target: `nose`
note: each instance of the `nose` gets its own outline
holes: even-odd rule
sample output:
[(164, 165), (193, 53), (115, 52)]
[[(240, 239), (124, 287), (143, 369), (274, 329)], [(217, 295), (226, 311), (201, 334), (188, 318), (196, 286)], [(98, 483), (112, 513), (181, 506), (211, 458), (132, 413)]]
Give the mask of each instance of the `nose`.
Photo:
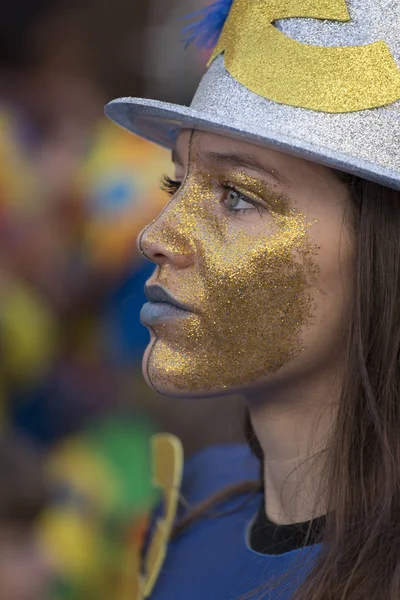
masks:
[(155, 221), (147, 227), (145, 227), (139, 235), (137, 241), (140, 252), (149, 260), (161, 266), (166, 264), (170, 264), (179, 269), (185, 269), (192, 263), (194, 252), (194, 245), (187, 232), (179, 231), (179, 227), (174, 227), (161, 220)]

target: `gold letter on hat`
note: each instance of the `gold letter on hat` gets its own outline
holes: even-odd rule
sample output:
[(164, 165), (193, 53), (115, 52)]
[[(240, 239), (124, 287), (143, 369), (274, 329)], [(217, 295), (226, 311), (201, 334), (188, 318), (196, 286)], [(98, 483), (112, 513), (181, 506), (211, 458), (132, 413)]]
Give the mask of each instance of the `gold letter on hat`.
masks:
[(234, 0), (233, 4), (210, 62), (219, 54), (224, 53), (225, 66), (229, 73), (241, 84), (255, 93), (278, 103), (325, 112), (338, 113), (358, 111), (390, 104), (400, 99), (400, 71), (385, 41), (378, 41), (362, 46), (316, 46), (303, 43), (290, 38), (273, 25), (274, 20), (297, 17), (341, 21), (344, 28), (350, 17), (345, 0)]

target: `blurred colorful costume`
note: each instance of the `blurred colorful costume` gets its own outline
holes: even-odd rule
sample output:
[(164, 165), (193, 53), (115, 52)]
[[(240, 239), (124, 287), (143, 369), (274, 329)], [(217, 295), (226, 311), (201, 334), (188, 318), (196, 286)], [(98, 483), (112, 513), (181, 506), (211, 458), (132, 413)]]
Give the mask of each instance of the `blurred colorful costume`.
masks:
[[(60, 358), (79, 370), (78, 379), (86, 379), (82, 395), (90, 399), (91, 372), (97, 363), (101, 372), (105, 372), (110, 340), (118, 340), (118, 332), (108, 331), (115, 323), (105, 324), (104, 308), (110, 295), (137, 271), (141, 271), (143, 263), (136, 247), (136, 236), (147, 221), (158, 213), (165, 201), (165, 196), (159, 188), (158, 180), (170, 163), (168, 153), (122, 131), (102, 118), (91, 133), (80, 154), (64, 156), (62, 146), (59, 155), (41, 156), (37, 136), (22, 114), (10, 106), (0, 106), (0, 274), (1, 280), (0, 341), (4, 359), (2, 363), (2, 396), (16, 395), (29, 402), (31, 390), (44, 382), (55, 366), (60, 370)], [(91, 400), (83, 399), (74, 403), (83, 405)], [(141, 325), (137, 324), (132, 337)]]
[[(66, 166), (55, 164), (53, 169), (61, 171), (56, 177), (50, 164), (38, 157), (35, 136), (21, 114), (3, 105), (0, 109), (0, 297), (1, 393), (6, 422), (9, 418), (11, 397), (20, 398), (16, 423), (43, 441), (52, 441), (59, 436), (68, 434), (81, 425), (80, 413), (100, 412), (116, 401), (112, 378), (107, 384), (109, 338), (118, 339), (118, 332), (108, 330), (114, 323), (107, 324), (104, 309), (110, 295), (144, 266), (136, 247), (136, 237), (145, 223), (156, 215), (165, 202), (165, 195), (159, 188), (158, 180), (170, 163), (168, 153), (127, 134), (104, 119), (99, 122), (81, 155), (69, 157)], [(40, 535), (52, 553), (57, 553), (60, 576), (57, 583), (56, 598), (62, 600), (100, 599), (131, 600), (136, 580), (133, 576), (132, 563), (141, 545), (148, 514), (158, 496), (152, 485), (149, 440), (153, 428), (146, 420), (136, 416), (127, 419), (109, 418), (58, 444), (50, 450), (48, 462), (49, 474), (58, 491), (57, 502), (45, 513)], [(67, 383), (68, 397), (60, 392)], [(37, 405), (31, 406), (31, 397), (38, 398)], [(93, 288), (95, 301), (90, 300)]]
[(150, 512), (160, 493), (152, 484), (152, 460), (150, 442), (151, 426), (143, 419), (123, 416), (105, 418), (79, 435), (64, 441), (53, 450), (47, 462), (47, 471), (55, 494), (53, 503), (46, 511), (40, 523), (40, 539), (55, 559), (58, 575), (55, 592), (57, 600), (96, 600), (112, 598), (116, 600), (134, 600), (136, 581), (132, 567), (142, 546)]

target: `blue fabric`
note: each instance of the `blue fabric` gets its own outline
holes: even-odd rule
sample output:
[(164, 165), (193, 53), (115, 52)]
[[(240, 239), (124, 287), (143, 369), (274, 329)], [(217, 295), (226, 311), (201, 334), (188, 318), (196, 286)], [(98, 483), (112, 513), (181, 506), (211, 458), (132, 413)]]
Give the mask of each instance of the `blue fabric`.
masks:
[[(231, 514), (201, 520), (176, 539), (170, 543), (166, 559), (150, 600), (240, 600), (242, 595), (255, 591), (251, 598), (258, 600), (289, 600), (312, 567), (322, 544), (310, 546), (278, 555), (264, 555), (251, 550), (247, 544), (247, 532), (262, 499), (261, 492), (246, 505)], [(247, 446), (243, 444), (225, 445), (221, 444), (208, 447), (190, 459), (185, 468), (182, 492), (189, 504), (196, 504), (221, 489), (234, 483), (250, 479), (258, 479), (259, 463), (250, 453)], [(264, 591), (268, 582), (289, 572), (293, 566), (295, 570), (272, 591)], [(228, 502), (216, 510), (224, 512), (240, 506), (246, 497), (242, 496)], [(263, 591), (256, 591), (260, 586), (264, 586)]]

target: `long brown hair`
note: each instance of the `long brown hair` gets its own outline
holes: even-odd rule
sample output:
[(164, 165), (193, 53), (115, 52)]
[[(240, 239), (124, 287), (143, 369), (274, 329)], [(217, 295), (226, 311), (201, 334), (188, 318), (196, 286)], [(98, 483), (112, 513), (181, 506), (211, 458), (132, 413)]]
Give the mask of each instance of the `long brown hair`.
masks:
[[(308, 576), (294, 594), (291, 600), (399, 600), (400, 596), (400, 279), (400, 192), (354, 176), (336, 173), (348, 186), (357, 251), (353, 311), (348, 338), (346, 367), (336, 419), (330, 435), (324, 473), (324, 492), (326, 517), (321, 549)], [(262, 460), (261, 449), (247, 418), (247, 436), (253, 451)], [(196, 519), (202, 513), (197, 508)], [(192, 520), (188, 514), (186, 525)], [(268, 583), (264, 591), (271, 588)]]

